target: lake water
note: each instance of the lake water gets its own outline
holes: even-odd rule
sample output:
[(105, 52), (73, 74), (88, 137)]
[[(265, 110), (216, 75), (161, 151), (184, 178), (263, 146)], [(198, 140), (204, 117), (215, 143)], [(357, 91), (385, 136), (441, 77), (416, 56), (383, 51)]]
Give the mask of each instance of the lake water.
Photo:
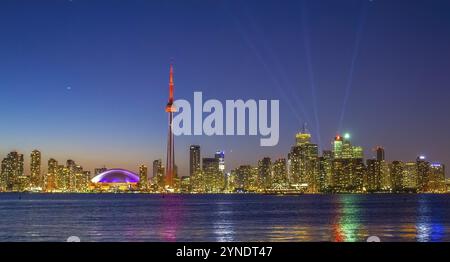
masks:
[(1, 193), (0, 198), (0, 241), (66, 241), (69, 236), (77, 236), (83, 241), (257, 241), (365, 241), (370, 236), (377, 236), (383, 241), (450, 241), (450, 195), (321, 195), (278, 196), (264, 195), (168, 195), (138, 194), (19, 194)]

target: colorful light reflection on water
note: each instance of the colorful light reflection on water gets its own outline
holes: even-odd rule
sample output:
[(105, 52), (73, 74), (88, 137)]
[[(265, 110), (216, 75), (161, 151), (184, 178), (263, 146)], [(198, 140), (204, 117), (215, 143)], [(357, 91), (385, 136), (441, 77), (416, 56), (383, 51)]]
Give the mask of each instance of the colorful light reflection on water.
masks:
[(141, 195), (136, 194), (100, 195), (88, 195), (54, 194), (50, 195), (30, 194), (0, 194), (0, 241), (65, 241), (69, 235), (79, 236), (83, 241), (331, 241), (342, 242), (365, 241), (370, 236), (377, 236), (383, 241), (450, 241), (450, 195), (325, 195), (277, 196), (253, 195)]

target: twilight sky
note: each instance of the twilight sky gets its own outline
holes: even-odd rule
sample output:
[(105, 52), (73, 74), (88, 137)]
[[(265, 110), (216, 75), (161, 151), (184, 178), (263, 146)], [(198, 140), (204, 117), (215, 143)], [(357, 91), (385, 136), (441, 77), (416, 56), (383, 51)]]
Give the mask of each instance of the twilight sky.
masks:
[(324, 149), (329, 149), (333, 136), (340, 132), (351, 132), (354, 144), (364, 146), (366, 158), (373, 155), (371, 149), (378, 145), (385, 146), (388, 160), (414, 160), (418, 154), (426, 154), (430, 160), (450, 164), (450, 102), (450, 1), (442, 0), (308, 0), (300, 1), (238, 0), (203, 1), (197, 0), (148, 1), (140, 0), (52, 0), (33, 1), (1, 0), (0, 5), (0, 153), (3, 158), (9, 150), (17, 150), (25, 154), (28, 163), (31, 149), (41, 149), (45, 163), (50, 156), (62, 161), (72, 158), (89, 170), (100, 166), (128, 168), (135, 171), (140, 163), (150, 164), (155, 159), (164, 157), (166, 148), (167, 118), (164, 108), (167, 98), (169, 61), (173, 58), (175, 66), (175, 97), (193, 101), (193, 91), (202, 91), (205, 99), (280, 99), (280, 143), (275, 147), (259, 148), (259, 137), (176, 137), (176, 160), (182, 175), (187, 175), (188, 144), (201, 144), (203, 157), (212, 156), (216, 149), (226, 150), (227, 169), (246, 163), (254, 164), (262, 156), (285, 157), (294, 141), (294, 135), (306, 121), (315, 141)]

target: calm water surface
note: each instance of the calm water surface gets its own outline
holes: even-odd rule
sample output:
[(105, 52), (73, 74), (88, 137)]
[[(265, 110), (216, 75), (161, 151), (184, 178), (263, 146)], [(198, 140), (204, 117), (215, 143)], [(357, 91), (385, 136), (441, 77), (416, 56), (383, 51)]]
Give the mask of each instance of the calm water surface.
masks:
[(174, 195), (128, 194), (13, 194), (5, 193), (0, 195), (0, 241), (65, 241), (70, 236), (78, 236), (83, 241), (365, 241), (368, 236), (376, 235), (383, 241), (450, 241), (450, 195), (310, 195), (288, 196), (250, 195)]

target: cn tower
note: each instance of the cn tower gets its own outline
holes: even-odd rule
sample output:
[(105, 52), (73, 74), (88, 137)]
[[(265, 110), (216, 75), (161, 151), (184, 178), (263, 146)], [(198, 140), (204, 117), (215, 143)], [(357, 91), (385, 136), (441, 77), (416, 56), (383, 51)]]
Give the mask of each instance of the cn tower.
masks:
[(166, 179), (165, 183), (167, 188), (173, 188), (174, 172), (175, 161), (174, 148), (173, 120), (173, 113), (176, 112), (176, 108), (174, 104), (173, 105), (174, 99), (174, 91), (173, 70), (173, 66), (174, 65), (170, 64), (169, 88), (169, 99), (167, 104), (165, 110), (168, 114), (169, 120), (167, 144), (166, 172)]

